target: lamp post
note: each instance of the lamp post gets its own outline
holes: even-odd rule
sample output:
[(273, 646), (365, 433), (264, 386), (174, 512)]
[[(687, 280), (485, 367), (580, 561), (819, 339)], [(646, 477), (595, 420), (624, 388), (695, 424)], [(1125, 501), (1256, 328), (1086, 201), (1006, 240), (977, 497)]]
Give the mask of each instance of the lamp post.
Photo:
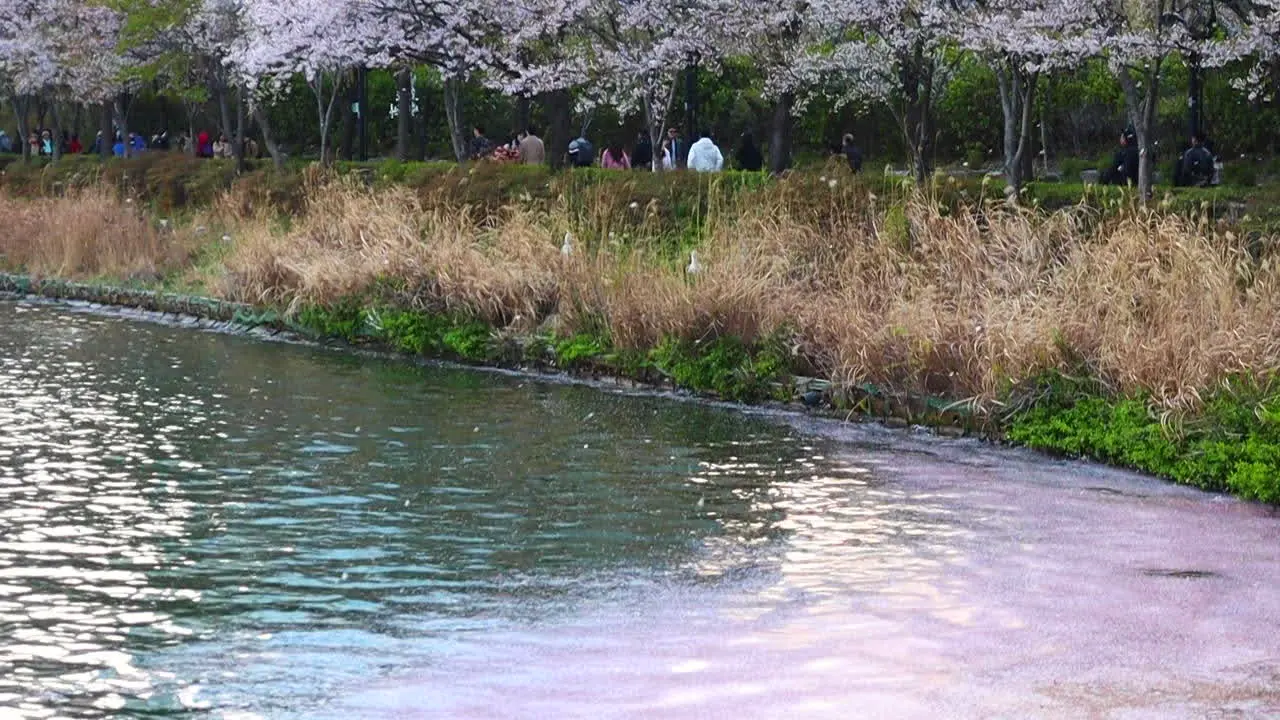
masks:
[(695, 50), (691, 54), (686, 74), (685, 103), (685, 121), (687, 126), (686, 131), (691, 142), (697, 139), (696, 135), (699, 131), (697, 127), (697, 70), (700, 59), (700, 54)]
[(1204, 124), (1203, 97), (1203, 79), (1204, 75), (1203, 60), (1197, 46), (1210, 38), (1216, 29), (1216, 0), (1190, 0), (1180, 11), (1167, 13), (1161, 17), (1162, 24), (1171, 25), (1176, 24), (1184, 27), (1193, 43), (1193, 47), (1184, 53), (1188, 69), (1188, 80), (1187, 101), (1188, 111), (1187, 122), (1189, 135), (1203, 136)]

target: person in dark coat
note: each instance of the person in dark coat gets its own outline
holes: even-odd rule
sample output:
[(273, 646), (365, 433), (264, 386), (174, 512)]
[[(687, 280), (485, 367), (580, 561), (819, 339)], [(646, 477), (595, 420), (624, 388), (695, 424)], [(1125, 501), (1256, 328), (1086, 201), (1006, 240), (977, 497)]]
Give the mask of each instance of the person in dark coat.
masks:
[(470, 156), (472, 160), (479, 160), (487, 157), (493, 153), (494, 147), (491, 141), (488, 139), (482, 126), (476, 125), (473, 129), (473, 136), (470, 147)]
[(857, 147), (853, 134), (845, 134), (843, 138), (842, 148), (841, 150), (852, 172), (856, 174), (861, 172), (863, 161), (863, 156), (861, 150)]
[(1137, 186), (1139, 175), (1139, 153), (1136, 135), (1129, 129), (1120, 135), (1119, 147), (1114, 155), (1110, 165), (1101, 175), (1102, 184), (1128, 185)]
[(569, 143), (568, 151), (570, 163), (573, 167), (592, 167), (594, 164), (594, 149), (592, 143), (582, 136)]
[(643, 132), (638, 135), (634, 151), (631, 158), (631, 168), (637, 170), (652, 170), (653, 152), (652, 145), (647, 133)]
[(1190, 146), (1178, 160), (1175, 169), (1175, 185), (1180, 186), (1206, 187), (1212, 184), (1215, 172), (1215, 160), (1213, 154), (1204, 141), (1203, 137), (1198, 133), (1192, 135)]
[(737, 169), (746, 171), (757, 172), (763, 168), (764, 160), (761, 152), (755, 142), (752, 134), (749, 130), (743, 133), (741, 141), (735, 157)]

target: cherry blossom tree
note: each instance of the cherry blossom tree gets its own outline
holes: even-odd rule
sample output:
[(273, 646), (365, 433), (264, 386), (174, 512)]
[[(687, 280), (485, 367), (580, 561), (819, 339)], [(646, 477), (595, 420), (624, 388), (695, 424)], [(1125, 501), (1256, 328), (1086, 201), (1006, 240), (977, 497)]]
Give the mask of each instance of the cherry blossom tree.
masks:
[(1097, 52), (1101, 38), (1097, 34), (1093, 6), (1078, 0), (983, 0), (961, 16), (957, 26), (957, 35), (962, 46), (987, 60), (996, 75), (1003, 120), (1003, 162), (1006, 179), (1015, 192), (1022, 187), (1030, 160), (1033, 112), (1036, 86), (1042, 73), (1073, 66)]
[[(1201, 61), (1204, 67), (1213, 68), (1221, 67), (1235, 60), (1246, 59), (1251, 61), (1243, 77), (1235, 78), (1232, 83), (1234, 89), (1243, 93), (1253, 102), (1275, 100), (1275, 89), (1280, 83), (1280, 0), (1252, 0), (1243, 6), (1229, 5), (1220, 9), (1215, 7), (1210, 15), (1209, 22), (1223, 31), (1221, 41), (1205, 43), (1199, 47)], [(1193, 15), (1204, 18), (1203, 10)]]
[(544, 99), (550, 119), (546, 140), (551, 151), (548, 156), (554, 167), (562, 162), (564, 150), (572, 139), (571, 121), (574, 93), (586, 91), (591, 76), (588, 68), (589, 44), (577, 22), (590, 0), (514, 0), (506, 4), (502, 15), (511, 29), (495, 35), (494, 55), (485, 75), (488, 85), (525, 103), (536, 96)]
[(1143, 199), (1150, 198), (1154, 180), (1154, 134), (1161, 79), (1165, 61), (1180, 48), (1193, 44), (1184, 26), (1167, 22), (1168, 15), (1176, 8), (1172, 0), (1100, 0), (1097, 5), (1099, 25), (1106, 33), (1099, 46), (1122, 89), (1129, 121), (1135, 134), (1139, 153), (1138, 191)]
[[(444, 106), (456, 157), (460, 162), (467, 157), (467, 144), (461, 110), (461, 89), (468, 79), (503, 64), (503, 57), (498, 48), (503, 28), (499, 21), (512, 17), (512, 7), (492, 0), (359, 0), (364, 12), (376, 21), (380, 29), (379, 39), (384, 62), (394, 64), (398, 69), (399, 105), (409, 107), (411, 69), (414, 64), (428, 65), (439, 70), (444, 79)], [(400, 146), (407, 146), (407, 114), (401, 113)]]
[(56, 51), (42, 13), (42, 5), (32, 0), (0, 0), (0, 17), (7, 18), (0, 26), (0, 87), (4, 90), (16, 116), (24, 160), (30, 160), (30, 147), (26, 138), (31, 131), (28, 124), (33, 101), (51, 88), (59, 74)]
[(609, 106), (624, 114), (642, 114), (654, 153), (653, 169), (662, 170), (660, 146), (676, 91), (676, 80), (681, 70), (698, 61), (712, 67), (721, 57), (706, 7), (697, 0), (522, 0), (516, 7), (515, 35), (501, 43), (498, 69), (503, 90), (519, 94), (564, 93), (570, 88), (576, 89), (579, 110), (587, 112), (597, 106)]
[(885, 102), (893, 113), (909, 153), (913, 174), (921, 181), (929, 174), (935, 132), (933, 119), (934, 105), (948, 74), (943, 55), (954, 43), (958, 16), (950, 0), (815, 0), (813, 11), (818, 26), (825, 29), (829, 36), (799, 58), (793, 74), (795, 85), (807, 93), (823, 95), (838, 107), (847, 103)]
[(763, 78), (765, 98), (773, 102), (769, 165), (771, 172), (780, 173), (790, 166), (791, 125), (798, 98), (812, 81), (813, 64), (804, 62), (806, 53), (824, 38), (811, 0), (705, 0), (705, 15), (720, 51), (725, 55), (748, 57)]
[(621, 113), (638, 112), (642, 114), (654, 149), (653, 169), (662, 170), (660, 146), (676, 91), (676, 80), (680, 70), (693, 63), (714, 64), (720, 57), (713, 37), (702, 25), (705, 19), (698, 6), (681, 0), (650, 0), (646, 2), (626, 2), (622, 0), (607, 0), (583, 5), (576, 21), (583, 31), (588, 94), (587, 102), (611, 105)]
[(245, 0), (244, 34), (230, 49), (227, 61), (262, 99), (279, 90), (288, 78), (301, 75), (314, 96), (320, 129), (320, 149), (322, 161), (329, 161), (329, 137), (335, 107), (349, 70), (361, 66), (379, 66), (389, 62), (391, 47), (387, 40), (395, 37), (390, 26), (368, 12), (368, 6), (356, 0), (299, 0), (287, 6), (272, 0)]
[[(116, 52), (120, 17), (109, 8), (79, 0), (51, 0), (37, 3), (26, 0), (5, 0), (0, 5), (0, 12), (12, 21), (0, 25), (0, 84), (6, 89), (18, 120), (20, 134), (24, 135), (23, 153), (30, 158), (25, 136), (30, 130), (27, 124), (33, 101), (41, 101), (53, 116), (53, 135), (60, 136), (63, 126), (61, 104), (108, 102), (120, 85), (121, 72), (129, 60)], [(53, 145), (53, 160), (60, 158), (61, 144), (55, 141)]]

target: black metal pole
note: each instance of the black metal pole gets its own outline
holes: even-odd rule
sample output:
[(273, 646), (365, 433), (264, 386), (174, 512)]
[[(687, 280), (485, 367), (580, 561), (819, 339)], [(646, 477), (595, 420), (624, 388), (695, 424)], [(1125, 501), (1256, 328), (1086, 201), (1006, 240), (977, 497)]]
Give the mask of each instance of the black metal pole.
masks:
[(1203, 70), (1198, 55), (1192, 55), (1189, 59), (1188, 110), (1188, 123), (1189, 135), (1200, 136), (1203, 130), (1203, 84), (1202, 80)]
[(698, 57), (694, 55), (686, 71), (685, 105), (686, 127), (687, 136), (690, 142), (696, 141), (699, 131), (697, 127), (697, 71)]
[(367, 69), (362, 65), (357, 72), (357, 118), (359, 153), (360, 161), (368, 161), (367, 126), (366, 114), (367, 110)]

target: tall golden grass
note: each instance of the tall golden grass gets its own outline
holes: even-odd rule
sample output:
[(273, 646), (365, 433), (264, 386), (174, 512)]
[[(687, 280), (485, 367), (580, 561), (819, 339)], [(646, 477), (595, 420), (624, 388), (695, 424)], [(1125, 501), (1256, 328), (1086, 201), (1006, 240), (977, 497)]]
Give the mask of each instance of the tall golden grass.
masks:
[(63, 197), (20, 200), (5, 198), (3, 220), (0, 224), (0, 257), (5, 266), (39, 275), (79, 279), (105, 277), (133, 282), (151, 282), (182, 267), (189, 260), (189, 247), (151, 222), (131, 201), (123, 200), (110, 187), (100, 186), (75, 191)]
[[(694, 339), (730, 334), (749, 340), (785, 331), (799, 354), (840, 385), (871, 382), (904, 390), (991, 401), (1013, 384), (1052, 368), (1073, 370), (1083, 363), (1118, 391), (1147, 390), (1170, 405), (1193, 404), (1201, 391), (1237, 371), (1270, 372), (1280, 367), (1280, 269), (1272, 258), (1251, 256), (1242, 240), (1197, 219), (1136, 210), (1103, 219), (1083, 208), (1046, 214), (997, 204), (953, 213), (915, 192), (892, 198), (833, 192), (832, 208), (815, 221), (811, 202), (797, 203), (795, 193), (761, 190), (742, 203), (715, 209), (697, 248), (702, 271), (689, 275), (687, 253), (675, 260), (669, 239), (646, 236), (644, 223), (615, 222), (563, 207), (539, 211), (514, 206), (486, 218), (397, 189), (371, 190), (348, 181), (312, 179), (307, 208), (282, 227), (279, 219), (231, 194), (198, 222), (216, 224), (233, 237), (208, 291), (223, 298), (292, 308), (371, 293), (410, 307), (471, 313), (503, 328), (607, 331), (619, 348), (648, 348), (670, 335)], [(66, 199), (8, 203), (19, 219), (0, 232), (0, 247), (9, 266), (68, 276), (163, 271), (195, 241), (188, 230), (168, 238), (107, 192), (91, 191)], [(561, 252), (567, 233), (572, 251)]]

